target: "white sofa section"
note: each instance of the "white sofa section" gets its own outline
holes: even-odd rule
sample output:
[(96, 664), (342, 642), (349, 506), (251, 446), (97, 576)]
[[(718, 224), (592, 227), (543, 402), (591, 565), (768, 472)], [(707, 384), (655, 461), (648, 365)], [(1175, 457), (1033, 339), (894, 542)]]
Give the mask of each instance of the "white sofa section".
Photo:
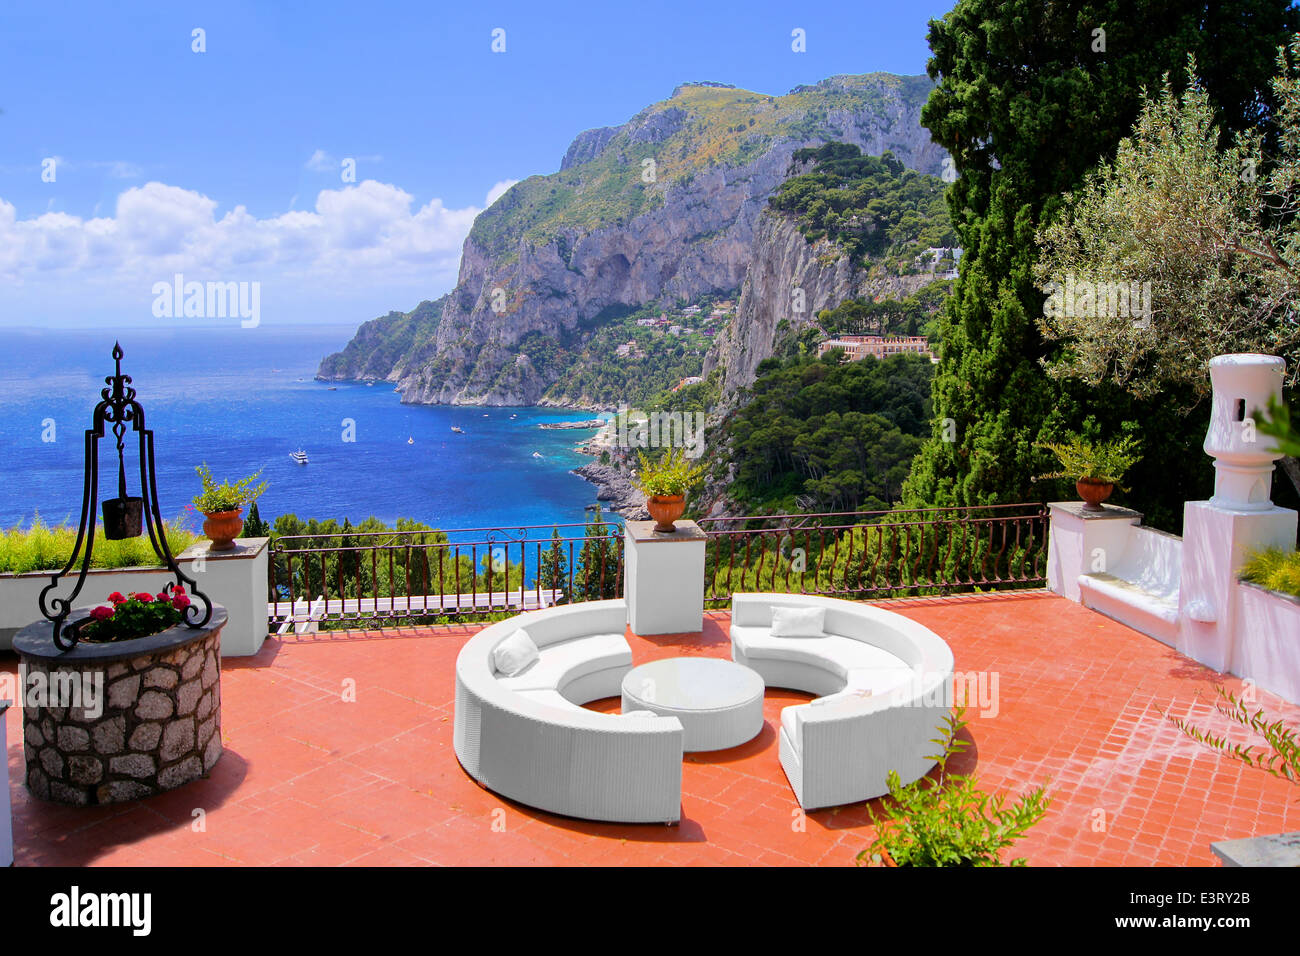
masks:
[[(559, 606), (523, 614), (487, 627), (466, 642), (457, 658), (454, 751), (465, 770), (488, 789), (528, 806), (568, 816), (601, 821), (674, 823), (680, 819), (683, 729), (676, 717), (607, 715), (584, 709), (580, 704), (620, 694), (622, 678), (632, 666), (631, 650), (624, 636), (628, 613), (624, 601), (610, 600)], [(522, 627), (539, 649), (539, 659), (512, 677), (495, 672), (491, 652), (501, 642)]]
[[(948, 644), (927, 628), (900, 615), (871, 606), (831, 598), (786, 594), (733, 594), (731, 627), (732, 659), (757, 671), (769, 687), (784, 687), (821, 695), (811, 703), (784, 708), (779, 733), (779, 752), (782, 766), (802, 808), (813, 809), (872, 799), (888, 792), (887, 773), (895, 769), (905, 784), (921, 777), (934, 766), (935, 739), (951, 707), (954, 660)], [(825, 607), (825, 638), (774, 638), (770, 634), (773, 607)]]
[(1183, 543), (1179, 537), (1138, 525), (1124, 525), (1125, 535), (1122, 548), (1116, 553), (1098, 555), (1094, 561), (1096, 569), (1079, 574), (1078, 581), (1082, 604), (1174, 647), (1177, 639)]

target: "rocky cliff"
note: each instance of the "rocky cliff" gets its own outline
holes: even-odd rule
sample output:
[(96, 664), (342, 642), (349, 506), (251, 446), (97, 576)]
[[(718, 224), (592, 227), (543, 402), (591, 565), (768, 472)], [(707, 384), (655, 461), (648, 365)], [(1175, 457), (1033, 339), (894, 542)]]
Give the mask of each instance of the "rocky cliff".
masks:
[(815, 323), (818, 311), (835, 307), (848, 298), (903, 298), (934, 279), (931, 275), (881, 275), (878, 270), (855, 268), (839, 247), (825, 239), (809, 243), (788, 215), (767, 209), (760, 217), (735, 317), (721, 330), (705, 360), (703, 376), (721, 368), (721, 397), (718, 410), (722, 414), (735, 405), (739, 392), (754, 382), (757, 364), (771, 355), (778, 339)]
[[(854, 143), (870, 154), (892, 151), (907, 167), (937, 174), (944, 156), (918, 120), (931, 85), (927, 78), (871, 74), (839, 77), (777, 97), (711, 85), (684, 85), (622, 126), (586, 131), (573, 140), (557, 173), (520, 181), (478, 218), (464, 246), (458, 284), (440, 303), (436, 320), (398, 313), (365, 325), (346, 350), (322, 362), (321, 378), (383, 377), (396, 382), (406, 403), (524, 405), (537, 403), (559, 371), (540, 367), (519, 347), (526, 337), (543, 337), (571, 350), (612, 317), (659, 297), (690, 299), (735, 288), (747, 279), (759, 229), (778, 229), (762, 216), (767, 197), (788, 176), (791, 154), (800, 147), (834, 141)], [(762, 298), (781, 281), (781, 256), (800, 256), (791, 239), (788, 251), (770, 255), (771, 279), (756, 278), (750, 293), (750, 314), (774, 326), (781, 316)], [(764, 332), (752, 336), (738, 327), (714, 361), (740, 360), (739, 383), (751, 377)], [(814, 277), (824, 292), (806, 297), (811, 309), (826, 307), (837, 283), (847, 289), (854, 281), (830, 267)], [(786, 241), (772, 232), (773, 245)]]

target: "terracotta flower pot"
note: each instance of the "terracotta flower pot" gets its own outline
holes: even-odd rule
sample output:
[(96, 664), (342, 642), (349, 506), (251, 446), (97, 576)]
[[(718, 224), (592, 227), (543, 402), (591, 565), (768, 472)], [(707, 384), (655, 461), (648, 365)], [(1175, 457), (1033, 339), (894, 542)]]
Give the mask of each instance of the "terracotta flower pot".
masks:
[(655, 495), (647, 498), (646, 506), (651, 516), (656, 522), (654, 531), (662, 533), (675, 533), (674, 521), (682, 516), (685, 509), (684, 494), (676, 495)]
[(1099, 512), (1104, 510), (1101, 504), (1113, 493), (1114, 483), (1100, 481), (1096, 479), (1087, 478), (1076, 481), (1076, 491), (1085, 502), (1083, 510), (1088, 511)]
[(209, 552), (223, 552), (235, 549), (234, 540), (243, 529), (242, 508), (236, 508), (228, 511), (207, 513), (203, 526), (204, 533), (211, 539)]

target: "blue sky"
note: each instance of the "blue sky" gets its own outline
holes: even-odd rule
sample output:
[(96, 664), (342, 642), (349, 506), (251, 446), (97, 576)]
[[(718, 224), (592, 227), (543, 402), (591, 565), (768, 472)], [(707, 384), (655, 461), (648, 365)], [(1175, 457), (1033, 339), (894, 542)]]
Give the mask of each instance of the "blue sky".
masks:
[[(562, 4), (380, 3), (43, 3), (0, 15), (0, 324), (42, 325), (159, 322), (150, 312), (152, 282), (182, 271), (188, 279), (251, 279), (264, 282), (262, 315), (267, 321), (357, 323), (392, 308), (407, 309), (452, 287), (463, 238), (476, 214), (512, 180), (555, 170), (571, 138), (584, 128), (621, 123), (686, 80), (715, 80), (773, 94), (841, 72), (924, 72), (926, 21), (947, 11), (953, 3), (736, 4), (722, 8), (695, 3)], [(794, 28), (806, 31), (807, 53), (790, 50)], [(343, 182), (340, 163), (355, 160), (356, 182)], [(493, 29), (505, 30), (505, 53), (491, 50)], [(202, 29), (205, 52), (194, 52), (193, 30)]]

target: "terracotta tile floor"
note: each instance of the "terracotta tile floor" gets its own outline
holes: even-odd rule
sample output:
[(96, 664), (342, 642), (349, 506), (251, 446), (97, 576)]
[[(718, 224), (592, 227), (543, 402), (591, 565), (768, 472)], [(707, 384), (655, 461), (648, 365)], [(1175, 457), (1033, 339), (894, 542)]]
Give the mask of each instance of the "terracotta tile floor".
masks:
[[(683, 772), (683, 819), (679, 827), (607, 825), (559, 818), (510, 803), (479, 787), (462, 771), (452, 752), (453, 665), (467, 629), (321, 635), (269, 641), (257, 658), (224, 662), (223, 691), (225, 754), (210, 778), (144, 802), (90, 809), (63, 808), (30, 799), (24, 789), (20, 712), (10, 709), (6, 721), (17, 865), (513, 864), (850, 864), (872, 836), (864, 804), (812, 813), (800, 829), (795, 802), (778, 763), (775, 733), (781, 708), (808, 695), (769, 690), (764, 731), (752, 743), (721, 753), (688, 756)], [(1217, 675), (1118, 623), (1045, 592), (889, 602), (888, 606), (932, 628), (952, 645), (959, 670), (998, 673), (998, 712), (969, 711), (972, 746), (960, 766), (977, 768), (985, 787), (1018, 790), (1048, 780), (1055, 800), (1048, 814), (1015, 851), (1035, 865), (1214, 865), (1210, 841), (1300, 829), (1300, 789), (1224, 759), (1183, 737), (1157, 710), (1185, 714), (1193, 706), (1203, 726), (1224, 727), (1210, 707)], [(631, 637), (636, 661), (686, 654), (727, 656), (727, 614), (709, 614), (703, 635), (656, 640)], [(1294, 723), (1300, 710), (1259, 692), (1258, 701)], [(16, 658), (0, 653), (0, 670), (16, 671)], [(355, 681), (356, 702), (344, 702), (343, 691)]]

